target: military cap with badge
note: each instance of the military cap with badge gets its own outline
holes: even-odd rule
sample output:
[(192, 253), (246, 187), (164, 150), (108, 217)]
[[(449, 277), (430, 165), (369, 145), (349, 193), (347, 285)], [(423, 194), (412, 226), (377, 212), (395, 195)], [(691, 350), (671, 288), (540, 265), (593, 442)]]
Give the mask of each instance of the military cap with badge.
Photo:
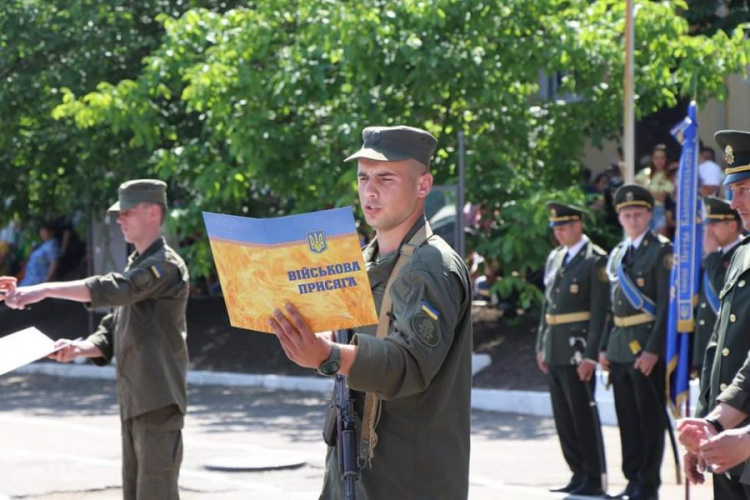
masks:
[(635, 184), (627, 184), (619, 188), (615, 194), (614, 203), (615, 210), (618, 214), (622, 209), (630, 207), (644, 207), (650, 210), (653, 209), (655, 202), (654, 198), (650, 191), (642, 186)]
[(128, 210), (132, 209), (140, 203), (152, 203), (167, 206), (166, 183), (160, 180), (152, 179), (137, 179), (122, 183), (119, 187), (118, 192), (118, 201), (108, 208), (108, 213), (115, 213), (124, 210)]
[(583, 221), (585, 211), (578, 207), (557, 202), (548, 202), (546, 205), (549, 210), (549, 227), (554, 227), (578, 221)]
[(740, 215), (736, 210), (732, 209), (730, 202), (720, 198), (709, 196), (704, 199), (706, 217), (704, 223), (713, 223), (731, 220), (741, 221)]
[(727, 166), (725, 170), (726, 175), (723, 184), (727, 185), (745, 180), (750, 178), (750, 132), (733, 130), (721, 130), (714, 135), (715, 139), (718, 144), (724, 151), (724, 156)]
[(437, 146), (437, 139), (427, 131), (413, 127), (403, 126), (388, 127), (375, 126), (365, 128), (362, 133), (363, 143), (361, 149), (345, 159), (347, 161), (360, 158), (385, 162), (396, 162), (408, 159), (412, 159), (428, 167), (430, 163), (430, 159)]

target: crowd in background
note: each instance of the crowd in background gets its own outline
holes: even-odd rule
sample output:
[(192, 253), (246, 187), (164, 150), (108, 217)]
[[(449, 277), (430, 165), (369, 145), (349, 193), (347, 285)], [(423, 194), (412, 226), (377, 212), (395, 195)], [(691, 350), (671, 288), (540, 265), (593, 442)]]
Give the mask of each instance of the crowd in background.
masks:
[(13, 276), (19, 279), (19, 285), (24, 286), (59, 280), (73, 279), (82, 276), (85, 272), (85, 243), (80, 237), (71, 220), (64, 215), (52, 220), (46, 220), (33, 224), (24, 224), (16, 220), (11, 220), (0, 232), (0, 275)]

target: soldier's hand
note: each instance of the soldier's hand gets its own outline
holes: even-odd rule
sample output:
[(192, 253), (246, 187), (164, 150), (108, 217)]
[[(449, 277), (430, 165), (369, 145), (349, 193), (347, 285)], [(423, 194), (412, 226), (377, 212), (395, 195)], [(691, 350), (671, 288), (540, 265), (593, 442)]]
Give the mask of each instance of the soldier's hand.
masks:
[(723, 473), (750, 458), (750, 436), (745, 428), (727, 430), (711, 438), (700, 446), (700, 451), (702, 457), (715, 473)]
[(698, 485), (705, 483), (705, 477), (704, 473), (705, 469), (705, 464), (699, 456), (689, 452), (685, 452), (683, 459), (683, 468), (687, 479), (690, 483)]
[(653, 370), (659, 358), (657, 354), (651, 353), (652, 352), (643, 351), (638, 357), (635, 362), (634, 368), (640, 370), (644, 375), (648, 377)]
[(7, 296), (5, 301), (7, 306), (13, 309), (22, 309), (29, 305), (40, 301), (46, 298), (46, 288), (44, 284), (17, 288), (14, 292)]
[(677, 421), (676, 429), (678, 433), (678, 440), (684, 446), (688, 452), (697, 455), (700, 453), (700, 445), (716, 434), (715, 430), (705, 420), (697, 418), (685, 418)]
[(82, 350), (79, 342), (68, 339), (60, 339), (55, 342), (55, 347), (56, 351), (49, 355), (49, 358), (62, 363), (67, 363), (74, 360), (78, 356), (82, 355)]
[(541, 352), (537, 352), (537, 356), (536, 357), (538, 366), (541, 371), (546, 374), (548, 373), (548, 367), (546, 363), (544, 362), (543, 357), (543, 353)]
[(6, 297), (14, 292), (16, 288), (17, 281), (15, 277), (4, 276), (0, 276), (0, 301), (3, 301)]
[(278, 338), (287, 357), (300, 366), (317, 369), (330, 355), (332, 348), (332, 343), (323, 336), (319, 336), (313, 333), (296, 307), (290, 303), (284, 307), (285, 313), (277, 308), (269, 319), (269, 324)]
[(596, 370), (596, 364), (593, 362), (584, 360), (584, 361), (580, 363), (577, 369), (577, 373), (581, 381), (589, 381), (593, 376)]
[(599, 363), (604, 371), (609, 371), (610, 369), (610, 362), (606, 352), (602, 351), (599, 355)]

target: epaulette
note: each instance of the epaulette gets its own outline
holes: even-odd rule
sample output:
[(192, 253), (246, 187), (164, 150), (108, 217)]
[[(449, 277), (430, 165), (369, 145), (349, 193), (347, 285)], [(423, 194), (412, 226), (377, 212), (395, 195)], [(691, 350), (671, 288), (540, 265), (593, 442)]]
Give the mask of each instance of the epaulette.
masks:
[(656, 234), (656, 236), (660, 244), (664, 245), (668, 244), (672, 244), (672, 241), (668, 238), (660, 234)]
[(597, 245), (591, 243), (591, 247), (593, 252), (600, 256), (608, 256), (607, 252)]

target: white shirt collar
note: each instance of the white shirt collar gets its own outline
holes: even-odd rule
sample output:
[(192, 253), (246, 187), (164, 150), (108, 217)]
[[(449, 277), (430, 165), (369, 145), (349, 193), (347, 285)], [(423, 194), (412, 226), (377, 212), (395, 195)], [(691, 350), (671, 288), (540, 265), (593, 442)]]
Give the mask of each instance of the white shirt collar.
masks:
[(582, 248), (590, 239), (584, 234), (579, 242), (574, 245), (570, 247), (566, 247), (568, 255), (567, 261), (570, 262), (577, 254)]
[(736, 240), (723, 247), (721, 247), (721, 250), (722, 254), (725, 254), (740, 243), (743, 239), (744, 238), (740, 235)]
[(626, 242), (629, 246), (633, 246), (635, 250), (639, 247), (645, 236), (648, 232), (648, 230), (646, 230), (646, 231), (636, 238), (637, 239), (631, 240), (630, 238), (626, 238)]

